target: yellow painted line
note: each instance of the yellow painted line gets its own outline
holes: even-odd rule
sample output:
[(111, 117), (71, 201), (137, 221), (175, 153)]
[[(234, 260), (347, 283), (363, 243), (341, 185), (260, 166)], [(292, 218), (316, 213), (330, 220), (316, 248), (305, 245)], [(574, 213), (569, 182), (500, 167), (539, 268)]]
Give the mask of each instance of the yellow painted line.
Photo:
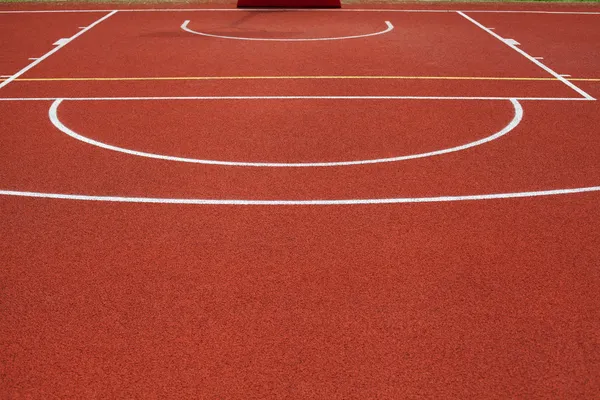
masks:
[[(83, 81), (169, 81), (192, 80), (303, 80), (325, 80), (329, 79), (334, 80), (473, 80), (496, 81), (555, 81), (558, 79), (551, 77), (480, 77), (458, 76), (190, 76), (186, 77), (79, 77), (19, 78), (14, 81), (31, 82)], [(571, 81), (582, 81), (599, 82), (600, 78), (566, 78)]]

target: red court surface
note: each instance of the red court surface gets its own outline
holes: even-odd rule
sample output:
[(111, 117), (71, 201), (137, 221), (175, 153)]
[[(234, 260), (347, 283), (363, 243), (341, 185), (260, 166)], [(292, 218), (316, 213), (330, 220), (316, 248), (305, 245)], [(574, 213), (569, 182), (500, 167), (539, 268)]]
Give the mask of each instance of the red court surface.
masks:
[(515, 398), (596, 399), (600, 390), (600, 109), (596, 100), (600, 94), (600, 7), (591, 5), (494, 5), (346, 7), (341, 10), (237, 10), (227, 6), (107, 8), (107, 4), (62, 6), (0, 4), (0, 211), (0, 398), (340, 398)]

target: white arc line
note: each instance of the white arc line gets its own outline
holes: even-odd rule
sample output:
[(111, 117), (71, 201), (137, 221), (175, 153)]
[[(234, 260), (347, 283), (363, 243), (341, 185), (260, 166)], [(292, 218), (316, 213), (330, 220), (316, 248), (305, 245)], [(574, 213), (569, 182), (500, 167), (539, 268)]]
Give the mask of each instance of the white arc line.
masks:
[(535, 64), (575, 91), (586, 99), (589, 100), (595, 100), (595, 98), (590, 95), (541, 62), (530, 55), (518, 47), (513, 43), (508, 41), (486, 27), (474, 19), (468, 16), (464, 13), (458, 10), (457, 13), (472, 23), (488, 33), (522, 55)]
[(107, 144), (81, 135), (64, 125), (58, 117), (57, 110), (63, 99), (57, 99), (52, 104), (48, 111), (49, 118), (53, 125), (60, 131), (77, 140), (102, 148), (131, 155), (167, 161), (171, 161), (188, 163), (246, 167), (331, 167), (396, 162), (441, 155), (464, 150), (473, 147), (495, 140), (513, 130), (521, 121), (523, 117), (523, 111), (522, 107), (518, 101), (514, 99), (509, 99), (514, 109), (514, 115), (512, 120), (503, 129), (492, 135), (479, 140), (462, 145), (440, 150), (429, 152), (396, 157), (351, 161), (329, 162), (297, 163), (249, 162), (223, 161), (178, 157), (145, 152), (127, 149), (120, 147)]
[(378, 32), (367, 34), (350, 36), (321, 38), (253, 38), (218, 35), (195, 31), (187, 27), (191, 20), (187, 20), (181, 25), (181, 29), (189, 33), (215, 38), (239, 40), (254, 41), (283, 41), (287, 42), (310, 41), (325, 41), (349, 39), (369, 37), (384, 34), (394, 29), (394, 27), (390, 21), (385, 21), (387, 29)]
[(0, 89), (7, 85), (17, 78), (25, 73), (40, 63), (47, 58), (61, 49), (66, 45), (92, 28), (107, 19), (119, 11), (114, 10), (113, 11), (104, 16), (88, 26), (69, 38), (65, 41), (55, 47), (51, 50), (28, 65), (13, 75), (9, 78), (0, 83)]
[(600, 191), (600, 186), (521, 192), (472, 195), (425, 197), (385, 198), (363, 199), (301, 200), (265, 200), (243, 199), (212, 199), (190, 198), (164, 198), (109, 196), (31, 192), (27, 191), (0, 190), (0, 195), (52, 199), (107, 202), (126, 203), (178, 204), (197, 205), (226, 205), (255, 206), (295, 206), (358, 205), (381, 204), (424, 203), (432, 203), (466, 201), (524, 198), (546, 196), (574, 194)]

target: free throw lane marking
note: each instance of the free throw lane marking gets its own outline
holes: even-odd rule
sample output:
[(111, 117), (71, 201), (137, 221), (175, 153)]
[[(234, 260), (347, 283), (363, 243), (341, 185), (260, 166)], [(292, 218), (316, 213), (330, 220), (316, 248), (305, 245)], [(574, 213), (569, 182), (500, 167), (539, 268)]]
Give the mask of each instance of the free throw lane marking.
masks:
[(63, 38), (58, 40), (53, 44), (56, 45), (64, 45), (68, 43), (70, 39), (68, 38)]
[(596, 99), (550, 68), (521, 49), (512, 42), (508, 41), (486, 27), (474, 19), (466, 15), (465, 13), (458, 11), (457, 13), (467, 20), (505, 44), (528, 59), (535, 64), (562, 82), (576, 92), (588, 100), (594, 100)]
[(523, 110), (519, 102), (514, 99), (509, 99), (514, 109), (514, 115), (512, 120), (502, 130), (488, 137), (462, 145), (440, 150), (429, 152), (396, 157), (362, 160), (330, 162), (292, 163), (254, 162), (244, 162), (201, 159), (178, 157), (138, 151), (111, 145), (86, 137), (76, 132), (69, 128), (60, 121), (57, 111), (59, 106), (63, 100), (59, 99), (54, 101), (49, 109), (49, 118), (53, 125), (62, 132), (77, 140), (105, 149), (131, 155), (167, 161), (201, 164), (248, 167), (332, 167), (358, 165), (404, 161), (441, 155), (468, 149), (497, 139), (513, 130), (521, 121), (523, 117)]
[(70, 42), (83, 34), (105, 20), (113, 15), (118, 12), (115, 10), (97, 20), (84, 29), (81, 30), (67, 40), (57, 45), (51, 50), (28, 65), (4, 81), (0, 82), (0, 89), (4, 87), (37, 65), (50, 56), (58, 51)]
[(227, 36), (206, 33), (195, 31), (187, 27), (191, 20), (187, 20), (181, 25), (181, 29), (189, 33), (214, 38), (238, 40), (253, 41), (278, 41), (289, 42), (312, 41), (324, 41), (339, 40), (361, 38), (384, 34), (393, 30), (394, 28), (390, 21), (385, 21), (387, 29), (378, 32), (360, 35), (338, 37), (316, 38), (259, 38)]

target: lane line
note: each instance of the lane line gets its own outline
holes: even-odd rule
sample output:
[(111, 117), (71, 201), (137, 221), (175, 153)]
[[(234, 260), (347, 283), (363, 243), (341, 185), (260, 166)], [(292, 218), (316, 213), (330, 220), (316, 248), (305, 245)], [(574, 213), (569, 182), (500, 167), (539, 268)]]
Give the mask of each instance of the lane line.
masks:
[(164, 155), (133, 150), (107, 144), (81, 135), (69, 128), (61, 122), (57, 114), (58, 108), (63, 100), (59, 99), (54, 101), (49, 109), (48, 115), (51, 122), (58, 130), (75, 139), (91, 145), (105, 149), (130, 155), (162, 160), (197, 164), (201, 164), (242, 167), (269, 167), (273, 168), (300, 167), (333, 167), (359, 165), (394, 162), (410, 160), (435, 156), (461, 151), (487, 143), (499, 138), (510, 132), (519, 125), (523, 117), (523, 110), (519, 102), (513, 99), (510, 100), (514, 110), (513, 118), (506, 126), (496, 133), (485, 138), (462, 145), (440, 150), (416, 154), (394, 157), (374, 159), (349, 161), (327, 162), (286, 163), (264, 162), (243, 162), (199, 159)]
[(556, 78), (576, 92), (588, 100), (595, 100), (595, 98), (590, 95), (541, 62), (530, 55), (518, 47), (512, 42), (506, 40), (477, 21), (464, 13), (459, 11), (457, 13), (469, 21), (483, 30), (522, 55), (535, 64)]
[(83, 34), (95, 26), (117, 13), (117, 9), (112, 11), (103, 17), (97, 20), (86, 28), (80, 31), (69, 38), (67, 42), (63, 42), (63, 43), (56, 46), (51, 50), (45, 54), (17, 72), (7, 79), (0, 83), (0, 89), (1, 89), (17, 78), (25, 73), (40, 63), (47, 58), (61, 49), (70, 42)]
[[(425, 9), (366, 9), (354, 8), (332, 9), (295, 9), (292, 8), (283, 10), (274, 10), (271, 12), (337, 12), (387, 12), (410, 13), (454, 13), (458, 11), (473, 13), (513, 13), (536, 14), (553, 14), (576, 15), (600, 15), (600, 12), (590, 11), (548, 11), (526, 10), (465, 10), (441, 9), (437, 10)], [(152, 9), (119, 9), (120, 12), (260, 12), (262, 13), (270, 11), (268, 9), (252, 8), (239, 9), (235, 8), (188, 8), (170, 9), (166, 8)], [(108, 9), (68, 9), (66, 10), (0, 10), (0, 14), (42, 13), (88, 13), (93, 12), (97, 13), (113, 11)]]
[(478, 97), (463, 96), (461, 97), (445, 96), (157, 96), (153, 97), (148, 97), (43, 97), (24, 97), (0, 98), (0, 101), (54, 101), (59, 99), (73, 101), (145, 101), (168, 100), (268, 100), (291, 99), (312, 99), (316, 100), (323, 99), (376, 100), (476, 100), (504, 100), (531, 101), (591, 101), (585, 98), (579, 97), (570, 98), (554, 97)]
[(58, 40), (53, 44), (56, 45), (64, 45), (70, 41), (70, 39), (68, 38), (62, 38)]
[(173, 204), (202, 205), (274, 206), (303, 206), (350, 205), (394, 204), (417, 203), (433, 203), (467, 201), (490, 200), (521, 198), (588, 193), (600, 191), (600, 186), (520, 192), (449, 196), (423, 197), (380, 198), (366, 199), (337, 199), (327, 200), (323, 199), (311, 200), (266, 200), (244, 199), (172, 198), (137, 197), (84, 195), (80, 194), (66, 194), (8, 190), (0, 190), (0, 195), (7, 196), (69, 200), (128, 203)]
[(385, 21), (387, 29), (378, 32), (360, 35), (337, 37), (315, 38), (259, 38), (228, 36), (211, 34), (192, 30), (188, 26), (191, 20), (187, 20), (181, 25), (181, 29), (189, 33), (214, 38), (238, 40), (251, 41), (266, 41), (289, 42), (312, 41), (328, 41), (350, 39), (362, 38), (385, 34), (393, 30), (394, 28), (390, 21)]
[[(135, 77), (59, 77), (37, 78), (18, 78), (14, 81), (25, 82), (66, 81), (167, 81), (172, 80), (176, 81), (183, 80), (453, 80), (496, 81), (561, 81), (552, 77), (497, 77), (475, 76), (375, 76), (346, 76), (342, 75), (338, 76), (328, 76), (323, 76), (197, 76)], [(600, 78), (570, 78), (569, 81), (600, 81)], [(543, 59), (543, 57), (535, 57), (538, 59)], [(4, 77), (10, 77), (9, 74)]]
[(514, 39), (508, 38), (503, 40), (505, 41), (504, 42), (508, 44), (513, 46), (517, 46), (521, 44), (520, 43)]

